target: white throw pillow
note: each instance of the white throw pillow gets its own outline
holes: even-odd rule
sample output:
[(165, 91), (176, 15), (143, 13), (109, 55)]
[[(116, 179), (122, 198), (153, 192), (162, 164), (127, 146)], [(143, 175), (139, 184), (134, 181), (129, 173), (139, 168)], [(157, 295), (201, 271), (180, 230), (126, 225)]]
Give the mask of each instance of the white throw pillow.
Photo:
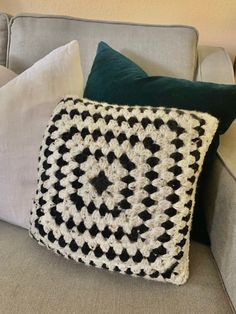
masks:
[(0, 87), (4, 86), (4, 85), (17, 76), (17, 74), (16, 74), (12, 71), (1, 65), (0, 66)]
[(55, 50), (39, 61), (0, 89), (0, 196), (0, 219), (27, 228), (29, 227), (29, 216), (32, 205), (32, 199), (36, 189), (37, 183), (37, 162), (40, 144), (42, 140), (42, 135), (53, 110), (65, 93), (78, 94), (82, 96), (83, 90), (83, 79), (80, 61), (79, 45), (77, 41), (72, 42)]

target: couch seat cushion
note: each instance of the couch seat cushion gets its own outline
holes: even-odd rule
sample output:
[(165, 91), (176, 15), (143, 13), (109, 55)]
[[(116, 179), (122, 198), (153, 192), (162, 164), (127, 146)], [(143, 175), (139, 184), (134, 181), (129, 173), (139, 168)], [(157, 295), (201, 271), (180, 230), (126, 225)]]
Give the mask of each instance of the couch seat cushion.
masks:
[(232, 313), (228, 299), (224, 290), (209, 248), (198, 243), (192, 242), (190, 261), (190, 278), (186, 285), (176, 286), (144, 280), (140, 278), (134, 278), (77, 264), (55, 255), (50, 252), (43, 247), (39, 247), (28, 235), (26, 230), (0, 221), (0, 303), (1, 313), (7, 314), (24, 313), (50, 313), (113, 314), (123, 314), (183, 313), (206, 313), (223, 314)]

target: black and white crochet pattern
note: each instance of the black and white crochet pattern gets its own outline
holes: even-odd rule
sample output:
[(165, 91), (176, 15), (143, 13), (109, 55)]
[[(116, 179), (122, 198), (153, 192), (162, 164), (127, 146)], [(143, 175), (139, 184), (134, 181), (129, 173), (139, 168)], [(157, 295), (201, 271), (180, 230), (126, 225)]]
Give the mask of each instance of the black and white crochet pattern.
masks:
[(217, 120), (208, 114), (182, 110), (161, 108), (102, 104), (70, 96), (61, 101), (56, 108), (46, 129), (40, 151), (38, 175), (38, 186), (31, 215), (30, 235), (41, 244), (67, 258), (90, 265), (126, 274), (178, 284), (183, 284), (188, 278), (189, 248), (189, 238), (196, 185), (206, 152), (218, 125)]

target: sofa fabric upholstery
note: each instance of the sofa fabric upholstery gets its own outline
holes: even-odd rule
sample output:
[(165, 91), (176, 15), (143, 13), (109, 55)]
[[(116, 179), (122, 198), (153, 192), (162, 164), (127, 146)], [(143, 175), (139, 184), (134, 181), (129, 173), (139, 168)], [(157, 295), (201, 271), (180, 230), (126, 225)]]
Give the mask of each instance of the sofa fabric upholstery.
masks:
[(190, 265), (190, 278), (186, 285), (180, 287), (167, 284), (159, 283), (108, 272), (109, 271), (96, 269), (84, 265), (80, 265), (53, 254), (43, 247), (39, 247), (28, 235), (27, 231), (0, 221), (0, 251), (5, 253), (0, 255), (0, 265), (1, 281), (0, 298), (1, 310), (3, 314), (30, 313), (62, 313), (131, 314), (149, 314), (158, 313), (167, 314), (172, 313), (193, 314), (205, 313), (223, 314), (233, 313), (223, 287), (209, 247), (192, 242)]
[(8, 67), (17, 73), (22, 72), (40, 58), (44, 56), (51, 50), (72, 40), (77, 39), (80, 44), (82, 65), (85, 81), (89, 72), (96, 52), (96, 48), (99, 41), (104, 40), (115, 48), (123, 53), (134, 61), (139, 65), (150, 75), (164, 75), (180, 77), (188, 79), (193, 79), (196, 65), (198, 34), (194, 28), (183, 26), (161, 26), (125, 24), (110, 22), (101, 22), (77, 19), (69, 17), (22, 14), (12, 18), (10, 25), (10, 40), (8, 54)]
[(228, 54), (225, 49), (220, 47), (198, 46), (198, 65), (196, 74), (196, 80), (201, 81), (217, 83), (222, 84), (234, 84), (234, 73), (231, 60)]
[[(72, 263), (55, 256), (43, 248), (38, 247), (28, 236), (25, 230), (0, 222), (0, 309), (4, 314), (25, 313), (58, 313), (58, 307), (63, 314), (68, 312), (93, 313), (117, 313), (153, 313), (160, 312), (166, 314), (173, 312), (197, 314), (202, 313), (232, 313), (232, 309), (222, 286), (209, 248), (192, 242), (190, 272), (190, 279), (187, 284), (181, 287), (175, 287), (165, 284), (150, 283), (140, 279), (133, 279)], [(196, 65), (198, 35), (195, 29), (189, 27), (123, 24), (81, 20), (68, 17), (21, 14), (11, 20), (8, 46), (7, 63), (12, 70), (20, 73), (55, 48), (64, 44), (73, 39), (78, 39), (83, 47), (81, 57), (86, 80), (99, 41), (104, 40), (138, 64), (150, 75), (165, 75), (211, 82), (226, 83), (233, 84), (233, 75), (232, 64), (224, 49), (216, 47), (198, 47), (198, 70)], [(228, 292), (236, 309), (235, 266), (235, 198), (234, 194), (236, 182), (222, 161), (217, 159), (213, 177), (214, 187), (207, 190), (208, 212), (208, 221), (213, 253), (225, 283)], [(7, 42), (7, 16), (0, 13), (0, 64), (5, 65)]]
[[(234, 121), (227, 132), (220, 138), (220, 145), (218, 149), (218, 156), (215, 161), (211, 171), (208, 177), (207, 188), (205, 191), (205, 204), (208, 228), (211, 244), (211, 248), (225, 284), (227, 291), (236, 309), (236, 227), (236, 160), (236, 121)], [(232, 63), (224, 48), (214, 47), (200, 46), (198, 49), (198, 71), (197, 80), (217, 83), (234, 84), (234, 76)]]
[(0, 65), (6, 66), (6, 56), (8, 37), (8, 17), (6, 14), (2, 13), (0, 13)]
[(7, 68), (1, 65), (0, 66), (0, 88), (5, 85), (10, 81), (17, 76), (14, 72)]
[[(217, 158), (213, 166), (212, 173), (209, 175), (208, 184), (206, 184), (211, 187), (207, 191), (205, 201), (206, 199), (206, 204), (208, 219), (208, 228), (211, 241), (211, 248), (221, 273), (227, 290), (236, 309), (236, 244), (236, 179), (224, 164), (223, 161)], [(234, 159), (236, 155), (236, 152), (234, 152)]]
[[(224, 163), (230, 173), (235, 180), (236, 181), (236, 119), (232, 124), (227, 132), (221, 137), (220, 144), (218, 151), (219, 155), (221, 159)], [(235, 189), (236, 187), (236, 183), (235, 184)]]

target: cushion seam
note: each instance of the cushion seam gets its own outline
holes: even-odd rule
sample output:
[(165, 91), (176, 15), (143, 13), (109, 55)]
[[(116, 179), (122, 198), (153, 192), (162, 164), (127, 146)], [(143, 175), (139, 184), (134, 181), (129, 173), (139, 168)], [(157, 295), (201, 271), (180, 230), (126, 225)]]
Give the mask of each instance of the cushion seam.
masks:
[(9, 17), (6, 13), (0, 12), (0, 14), (5, 20), (6, 26), (7, 26), (4, 30), (4, 32), (7, 32), (5, 47), (5, 51), (4, 60), (3, 59), (4, 63), (4, 66), (6, 66), (7, 62), (7, 49), (8, 45), (9, 29)]
[(99, 20), (93, 19), (79, 18), (70, 16), (58, 15), (30, 14), (21, 13), (23, 14), (18, 14), (12, 17), (9, 24), (13, 24), (14, 20), (18, 19), (19, 18), (39, 18), (62, 19), (78, 21), (91, 22), (99, 23), (104, 24), (128, 25), (153, 27), (168, 28), (183, 28), (187, 29), (192, 30), (195, 32), (197, 39), (199, 34), (197, 29), (191, 26), (179, 24), (167, 24), (169, 25), (155, 24), (135, 23), (124, 21), (125, 22), (121, 21)]
[(8, 24), (8, 40), (6, 60), (6, 66), (9, 67), (10, 52), (11, 46), (11, 29), (13, 24), (16, 19), (21, 18), (27, 18), (58, 19), (63, 20), (78, 21), (92, 23), (106, 24), (134, 26), (139, 27), (137, 26), (146, 27), (171, 28), (191, 30), (194, 32), (195, 38), (194, 42), (195, 42), (193, 51), (193, 55), (191, 59), (192, 69), (192, 80), (194, 77), (194, 73), (197, 66), (196, 62), (197, 58), (197, 49), (199, 37), (199, 33), (197, 29), (191, 26), (185, 25), (179, 25), (175, 24), (171, 25), (151, 24), (147, 24), (127, 22), (113, 21), (87, 19), (79, 18), (68, 16), (59, 15), (29, 14), (22, 13), (17, 15), (16, 15), (10, 19), (10, 21)]

